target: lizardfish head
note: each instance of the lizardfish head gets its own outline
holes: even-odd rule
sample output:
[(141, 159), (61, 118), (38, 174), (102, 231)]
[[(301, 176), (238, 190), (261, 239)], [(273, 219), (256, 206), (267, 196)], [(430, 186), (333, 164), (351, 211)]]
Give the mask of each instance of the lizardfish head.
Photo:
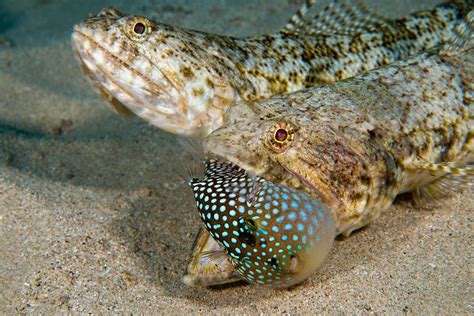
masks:
[[(384, 208), (394, 195), (390, 194), (389, 198), (377, 192), (384, 192), (387, 183), (399, 177), (398, 172), (384, 171), (391, 162), (391, 157), (379, 154), (384, 150), (371, 136), (382, 128), (367, 114), (361, 115), (358, 110), (343, 104), (349, 104), (333, 86), (328, 85), (256, 101), (238, 102), (229, 107), (224, 117), (223, 125), (204, 139), (204, 151), (207, 155), (229, 161), (254, 174), (274, 183), (312, 194), (316, 194), (322, 202), (335, 212), (337, 223), (337, 234), (349, 234), (354, 230), (370, 223), (379, 212), (375, 211)], [(342, 92), (344, 87), (342, 83), (337, 86)]]
[(160, 128), (175, 134), (187, 135), (204, 134), (220, 125), (224, 109), (236, 99), (234, 89), (228, 85), (220, 65), (214, 56), (210, 52), (208, 35), (153, 22), (143, 17), (126, 15), (112, 8), (105, 8), (98, 14), (75, 25), (72, 37), (72, 44), (75, 55), (85, 73), (101, 96), (106, 99), (111, 107), (118, 112), (124, 114), (133, 113)]
[[(298, 142), (298, 128), (296, 124), (290, 123), (285, 114), (260, 113), (262, 102), (271, 102), (277, 98), (272, 98), (264, 101), (255, 102), (251, 101), (237, 102), (228, 109), (224, 116), (223, 125), (205, 138), (203, 142), (204, 151), (208, 156), (218, 157), (231, 162), (248, 171), (278, 183), (292, 182), (294, 177), (285, 169), (287, 161), (293, 160), (296, 164), (299, 149)], [(298, 188), (294, 182), (291, 186)]]
[(335, 176), (332, 169), (336, 158), (331, 157), (332, 150), (338, 154), (341, 150), (328, 123), (324, 121), (316, 122), (316, 118), (307, 118), (304, 110), (290, 105), (284, 96), (257, 101), (238, 102), (229, 107), (224, 117), (223, 125), (205, 138), (203, 144), (205, 153), (210, 156), (217, 157), (233, 163), (246, 170), (275, 183), (282, 184), (296, 189), (318, 194), (330, 208), (338, 208), (340, 203), (340, 195), (333, 190), (332, 180)]

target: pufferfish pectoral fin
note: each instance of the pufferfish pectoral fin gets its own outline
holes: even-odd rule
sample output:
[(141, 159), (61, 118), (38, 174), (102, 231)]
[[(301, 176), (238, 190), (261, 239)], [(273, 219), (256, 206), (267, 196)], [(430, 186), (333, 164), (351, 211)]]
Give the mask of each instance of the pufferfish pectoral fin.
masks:
[(459, 167), (453, 163), (437, 163), (419, 162), (413, 164), (412, 168), (419, 171), (427, 171), (433, 180), (425, 184), (415, 188), (413, 191), (413, 195), (416, 205), (422, 205), (439, 200), (450, 193), (459, 191), (473, 187), (474, 183), (474, 165), (470, 165)]
[(187, 272), (183, 278), (183, 282), (189, 286), (210, 286), (235, 282), (242, 279), (233, 266), (230, 260), (230, 258), (225, 251), (209, 234), (207, 230), (201, 229), (196, 239), (193, 249), (193, 253), (192, 260), (188, 266)]

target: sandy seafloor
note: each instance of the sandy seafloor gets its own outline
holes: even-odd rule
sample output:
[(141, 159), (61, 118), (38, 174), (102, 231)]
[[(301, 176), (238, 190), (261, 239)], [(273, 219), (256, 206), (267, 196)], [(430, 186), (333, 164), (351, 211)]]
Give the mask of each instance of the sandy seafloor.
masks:
[[(107, 5), (113, 5), (125, 11), (147, 15), (165, 22), (222, 34), (247, 35), (279, 30), (298, 5), (297, 1), (281, 0), (212, 0), (206, 1), (164, 0), (132, 1), (0, 0), (0, 314), (66, 312), (226, 313), (305, 314), (309, 313), (424, 312), (431, 314), (474, 313), (472, 221), (474, 205), (473, 193), (457, 194), (438, 207), (430, 209), (416, 209), (408, 198), (401, 198), (373, 224), (348, 238), (337, 240), (325, 265), (306, 282), (289, 290), (274, 290), (242, 284), (212, 288), (188, 288), (180, 281), (189, 259), (194, 237), (201, 225), (190, 191), (175, 171), (174, 160), (183, 154), (172, 136), (144, 123), (139, 119), (123, 119), (109, 110), (90, 87), (72, 56), (69, 37), (73, 23)], [(437, 1), (405, 1), (373, 0), (368, 5), (383, 15), (396, 16), (418, 9), (431, 7)]]

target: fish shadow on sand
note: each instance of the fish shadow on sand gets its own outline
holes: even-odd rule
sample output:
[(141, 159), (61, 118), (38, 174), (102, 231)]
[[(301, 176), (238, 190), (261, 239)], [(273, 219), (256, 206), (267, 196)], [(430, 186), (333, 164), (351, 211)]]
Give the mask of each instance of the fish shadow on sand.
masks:
[(167, 165), (168, 156), (178, 154), (178, 147), (172, 144), (171, 136), (167, 135), (156, 130), (132, 125), (123, 125), (126, 131), (121, 134), (110, 135), (110, 134), (79, 136), (72, 134), (67, 134), (68, 122), (51, 129), (51, 134), (46, 134), (39, 131), (23, 129), (0, 121), (0, 149), (4, 158), (0, 160), (1, 164), (49, 181), (66, 183), (78, 186), (95, 187), (118, 190), (132, 190), (138, 187), (152, 186), (157, 182), (172, 183), (166, 179), (160, 179), (162, 167)]
[(127, 133), (114, 135), (78, 136), (74, 134), (60, 133), (56, 135), (41, 133), (40, 131), (24, 129), (7, 122), (0, 122), (0, 168), (13, 168), (20, 172), (47, 182), (55, 182), (74, 187), (94, 188), (124, 197), (108, 206), (118, 213), (117, 219), (112, 220), (110, 229), (119, 242), (125, 245), (133, 259), (142, 268), (143, 273), (153, 286), (161, 286), (174, 296), (186, 291), (181, 279), (189, 258), (195, 235), (201, 223), (194, 207), (193, 195), (185, 182), (177, 174), (172, 160), (183, 155), (181, 149), (173, 143), (172, 137), (155, 129), (144, 128), (128, 125)]
[[(409, 246), (409, 240), (417, 237), (410, 235), (426, 211), (414, 209), (405, 196), (382, 215), (375, 223), (347, 238), (337, 240), (326, 263), (308, 280), (292, 288), (281, 290), (263, 289), (257, 286), (249, 286), (242, 283), (206, 288), (189, 288), (180, 281), (190, 259), (193, 242), (201, 223), (194, 205), (193, 197), (185, 182), (176, 173), (172, 161), (182, 155), (180, 148), (174, 145), (171, 137), (154, 129), (138, 129), (123, 137), (85, 137), (47, 136), (36, 133), (18, 130), (4, 123), (0, 128), (0, 164), (51, 181), (70, 183), (76, 186), (96, 187), (114, 190), (126, 198), (112, 206), (121, 214), (110, 225), (112, 233), (126, 248), (143, 272), (141, 279), (153, 286), (160, 287), (171, 297), (212, 305), (217, 301), (223, 306), (234, 306), (243, 303), (235, 297), (252, 297), (252, 303), (273, 300), (279, 291), (299, 291), (311, 287), (315, 292), (322, 291), (336, 275), (352, 273), (367, 264), (384, 265), (382, 258)], [(405, 239), (396, 237), (405, 234)]]
[(127, 198), (126, 206), (118, 210), (122, 215), (113, 221), (111, 227), (112, 232), (122, 244), (126, 246), (130, 255), (136, 262), (140, 268), (142, 277), (148, 281), (151, 287), (161, 287), (174, 294), (184, 291), (180, 281), (188, 261), (194, 236), (193, 232), (197, 230), (199, 223), (197, 213), (192, 215), (192, 196), (188, 199), (183, 198), (187, 191), (179, 189), (164, 189), (157, 185), (156, 187), (143, 189)]
[[(354, 232), (352, 236), (347, 238), (337, 238), (327, 262), (307, 281), (288, 289), (272, 289), (249, 285), (243, 282), (206, 288), (190, 288), (180, 282), (191, 256), (192, 242), (201, 224), (196, 212), (190, 190), (164, 190), (156, 186), (161, 192), (149, 192), (149, 196), (135, 197), (131, 199), (130, 207), (121, 211), (126, 215), (114, 222), (114, 232), (127, 247), (131, 257), (135, 258), (150, 282), (150, 286), (161, 287), (170, 297), (192, 301), (196, 303), (213, 306), (217, 300), (221, 306), (237, 306), (243, 303), (235, 297), (252, 297), (252, 304), (263, 302), (269, 303), (282, 291), (303, 292), (310, 287), (316, 292), (322, 292), (338, 274), (351, 274), (359, 270), (364, 270), (366, 265), (377, 265), (382, 271), (386, 264), (384, 258), (397, 254), (399, 250), (410, 247), (410, 234), (414, 231), (419, 219), (426, 215), (428, 211), (415, 209), (412, 205), (410, 197), (403, 196), (384, 214), (372, 225)], [(176, 209), (170, 213), (170, 205), (177, 205)], [(182, 200), (187, 193), (190, 197)], [(154, 198), (155, 193), (161, 197)], [(162, 192), (167, 191), (171, 194)]]

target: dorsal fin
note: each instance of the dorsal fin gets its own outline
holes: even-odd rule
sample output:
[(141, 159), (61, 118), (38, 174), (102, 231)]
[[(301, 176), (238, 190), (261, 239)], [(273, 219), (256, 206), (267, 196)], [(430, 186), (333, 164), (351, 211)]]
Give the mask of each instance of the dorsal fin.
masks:
[(316, 0), (305, 0), (305, 1), (297, 11), (289, 20), (285, 27), (280, 31), (284, 33), (289, 33), (294, 32), (299, 30), (301, 26), (305, 23), (304, 19), (307, 12), (316, 2)]
[(296, 33), (308, 35), (323, 34), (334, 34), (345, 35), (357, 33), (368, 33), (379, 32), (381, 28), (391, 28), (391, 24), (390, 20), (379, 16), (369, 10), (362, 0), (336, 0), (317, 13), (310, 21), (306, 16), (308, 11), (316, 4), (316, 0), (307, 0), (302, 6), (293, 16), (288, 23), (281, 31), (285, 33)]
[(310, 24), (309, 33), (314, 34), (318, 33), (341, 34), (366, 33), (380, 32), (381, 29), (391, 28), (390, 20), (380, 16), (370, 11), (362, 0), (350, 0), (344, 1), (343, 0), (333, 2), (328, 8), (320, 12)]
[(465, 23), (460, 24), (455, 28), (456, 36), (450, 40), (447, 44), (445, 44), (440, 54), (449, 55), (461, 53), (468, 50), (472, 50), (474, 47), (474, 10), (471, 10), (465, 17)]

